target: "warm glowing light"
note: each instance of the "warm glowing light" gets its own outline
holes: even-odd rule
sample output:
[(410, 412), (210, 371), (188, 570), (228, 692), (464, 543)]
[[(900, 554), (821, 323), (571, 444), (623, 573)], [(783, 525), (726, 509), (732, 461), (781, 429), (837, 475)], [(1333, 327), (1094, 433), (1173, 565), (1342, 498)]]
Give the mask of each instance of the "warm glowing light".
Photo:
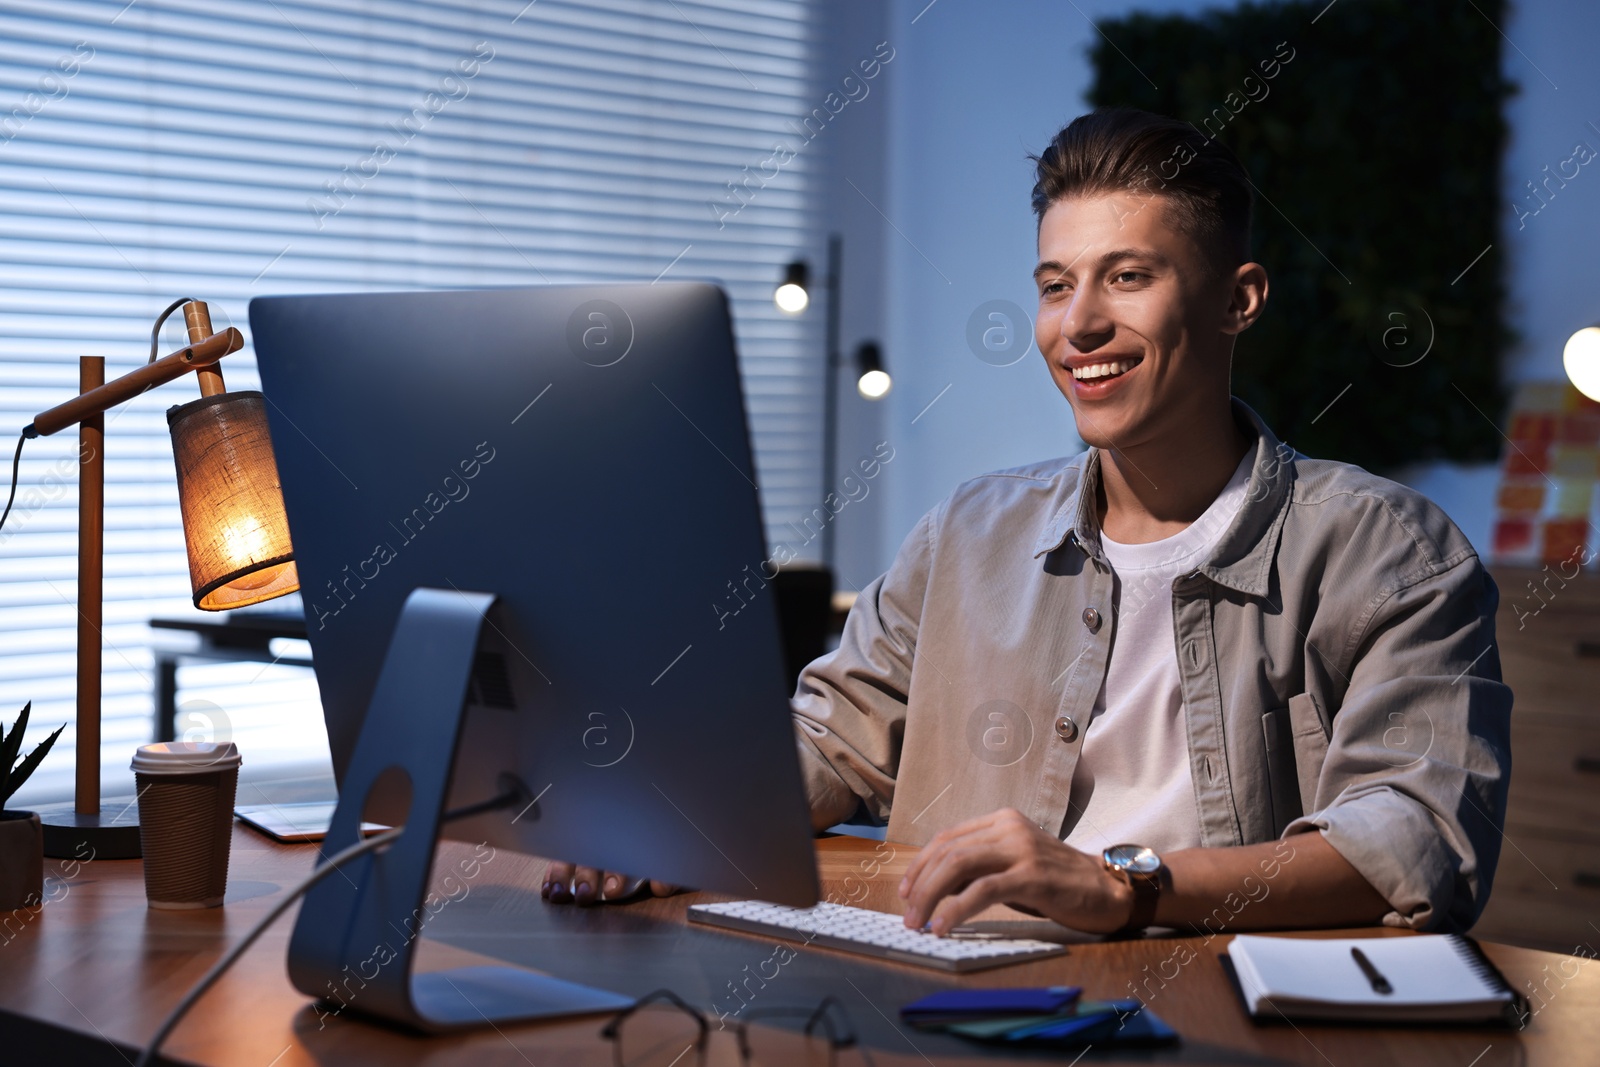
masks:
[(298, 582), (295, 563), (291, 561), (255, 570), (227, 582), (225, 588), (232, 591), (232, 595), (239, 599), (249, 599), (247, 595), (261, 590), (265, 590), (281, 583), (292, 588), (285, 588), (273, 594), (274, 597), (298, 587)]
[(258, 521), (249, 516), (245, 516), (242, 523), (228, 523), (218, 533), (225, 552), (234, 566), (240, 567), (247, 566), (267, 557), (269, 542), (267, 534)]
[(264, 400), (259, 392), (217, 393), (169, 410), (168, 421), (172, 432), (179, 495), (195, 605), (202, 610), (222, 610), (246, 606), (295, 591), (299, 584), (275, 462), (270, 446)]
[(892, 382), (890, 376), (883, 370), (870, 370), (860, 376), (858, 383), (858, 390), (861, 396), (870, 400), (880, 399), (889, 392)]
[(1576, 331), (1568, 340), (1564, 348), (1564, 368), (1573, 385), (1586, 396), (1600, 402), (1600, 326), (1589, 326)]
[(809, 296), (805, 288), (797, 284), (791, 283), (785, 283), (776, 289), (774, 295), (775, 302), (779, 309), (792, 314), (803, 311), (808, 305)]

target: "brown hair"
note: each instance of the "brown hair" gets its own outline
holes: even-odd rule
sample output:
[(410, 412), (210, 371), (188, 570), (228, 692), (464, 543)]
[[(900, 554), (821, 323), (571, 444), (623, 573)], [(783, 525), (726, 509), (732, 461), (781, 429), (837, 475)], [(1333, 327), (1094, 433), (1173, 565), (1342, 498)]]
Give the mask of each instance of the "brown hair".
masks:
[(1036, 182), (1032, 191), (1032, 206), (1039, 224), (1050, 205), (1065, 197), (1123, 192), (1162, 196), (1172, 223), (1199, 245), (1211, 264), (1226, 270), (1248, 260), (1254, 192), (1242, 164), (1222, 143), (1206, 137), (1191, 124), (1140, 109), (1102, 108), (1078, 117), (1057, 133), (1041, 154), (1029, 157), (1036, 165)]

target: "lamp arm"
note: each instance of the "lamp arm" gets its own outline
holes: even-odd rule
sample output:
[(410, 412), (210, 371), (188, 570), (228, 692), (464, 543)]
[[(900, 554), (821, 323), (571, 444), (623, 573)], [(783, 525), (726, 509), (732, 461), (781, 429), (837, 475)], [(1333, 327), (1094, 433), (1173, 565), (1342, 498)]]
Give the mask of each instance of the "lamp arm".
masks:
[(243, 347), (243, 338), (237, 328), (230, 327), (225, 330), (138, 368), (106, 384), (38, 414), (23, 432), (26, 438), (49, 436), (151, 389), (173, 380), (192, 370), (200, 370), (211, 366), (227, 355)]

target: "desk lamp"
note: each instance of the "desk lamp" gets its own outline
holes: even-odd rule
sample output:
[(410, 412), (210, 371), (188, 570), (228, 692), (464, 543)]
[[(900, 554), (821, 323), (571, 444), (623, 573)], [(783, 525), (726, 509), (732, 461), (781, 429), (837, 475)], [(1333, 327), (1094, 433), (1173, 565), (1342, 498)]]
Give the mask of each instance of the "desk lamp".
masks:
[[(233, 327), (214, 333), (206, 303), (186, 299), (174, 302), (159, 316), (153, 331), (149, 363), (107, 384), (104, 356), (80, 356), (80, 395), (37, 415), (18, 441), (13, 477), (23, 441), (79, 425), (80, 441), (77, 662), (77, 736), (75, 802), (71, 809), (42, 810), (45, 855), (62, 858), (134, 858), (140, 855), (136, 804), (118, 812), (100, 811), (100, 741), (104, 516), (104, 411), (194, 370), (202, 397), (167, 412), (174, 447), (181, 512), (196, 608), (216, 611), (253, 604), (298, 590), (299, 584), (261, 392), (226, 392), (217, 361), (242, 347), (242, 335)], [(183, 306), (190, 345), (157, 360), (159, 330), (166, 317)]]

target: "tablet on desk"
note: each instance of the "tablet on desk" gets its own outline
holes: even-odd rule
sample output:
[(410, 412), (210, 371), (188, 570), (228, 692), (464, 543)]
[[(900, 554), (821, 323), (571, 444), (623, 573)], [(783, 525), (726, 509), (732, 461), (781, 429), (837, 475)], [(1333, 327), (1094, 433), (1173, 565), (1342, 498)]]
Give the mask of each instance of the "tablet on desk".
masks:
[[(240, 821), (281, 843), (320, 842), (326, 835), (337, 805), (335, 801), (305, 802), (236, 807), (234, 813)], [(361, 827), (363, 836), (370, 836), (388, 829), (385, 825), (364, 822)]]

